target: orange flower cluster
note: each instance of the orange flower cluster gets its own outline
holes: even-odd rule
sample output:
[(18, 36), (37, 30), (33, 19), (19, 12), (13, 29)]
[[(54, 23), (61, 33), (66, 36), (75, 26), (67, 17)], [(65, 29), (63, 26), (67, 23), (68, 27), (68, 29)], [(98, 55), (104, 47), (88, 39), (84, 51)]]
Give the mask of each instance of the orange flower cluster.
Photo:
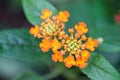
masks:
[(39, 46), (43, 52), (46, 52), (50, 50), (50, 48), (53, 52), (52, 56), (52, 60), (55, 62), (63, 62), (67, 68), (71, 68), (72, 66), (76, 66), (80, 68), (85, 68), (87, 66), (87, 62), (90, 57), (90, 51), (94, 51), (96, 46), (98, 46), (98, 42), (97, 40), (93, 40), (90, 36), (88, 39), (85, 35), (88, 31), (88, 29), (85, 23), (84, 22), (80, 22), (73, 27), (75, 28), (72, 28), (68, 29), (69, 34), (66, 34), (64, 30), (65, 26), (65, 22), (67, 22), (70, 15), (68, 11), (60, 11), (56, 16), (52, 16), (52, 11), (49, 11), (48, 9), (44, 9), (46, 10), (43, 10), (40, 17), (44, 20), (40, 25), (41, 26), (35, 25), (35, 26), (30, 28), (30, 33), (34, 35), (34, 37), (37, 37), (42, 39), (42, 41), (39, 45)]

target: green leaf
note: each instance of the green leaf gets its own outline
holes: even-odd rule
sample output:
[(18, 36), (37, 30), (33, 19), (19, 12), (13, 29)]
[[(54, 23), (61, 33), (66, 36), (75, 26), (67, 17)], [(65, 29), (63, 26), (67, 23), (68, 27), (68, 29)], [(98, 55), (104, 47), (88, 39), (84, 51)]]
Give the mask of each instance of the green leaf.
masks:
[(20, 78), (16, 80), (46, 80), (46, 79), (39, 75), (31, 71), (32, 72), (28, 71), (30, 72), (26, 72), (20, 76)]
[(41, 53), (44, 53), (41, 51), (40, 50), (39, 46), (40, 40), (36, 39), (30, 34), (29, 33), (28, 29), (13, 29), (15, 30), (11, 30), (1, 31), (0, 34), (0, 56), (4, 56), (10, 58), (22, 60), (26, 60), (27, 62), (27, 60), (31, 61), (35, 60), (44, 59), (44, 58), (46, 59), (45, 57), (49, 55), (47, 53), (46, 55)]
[(84, 22), (88, 25), (86, 26), (90, 28), (94, 26), (94, 23), (95, 25), (97, 21), (102, 21), (101, 17), (102, 15), (102, 19), (103, 17), (104, 19), (105, 15), (104, 11), (100, 11), (105, 9), (102, 9), (100, 4), (96, 2), (99, 2), (97, 1), (82, 0), (78, 0), (76, 1), (71, 2), (73, 3), (66, 4), (62, 4), (61, 9), (65, 9), (69, 11), (70, 13), (70, 18), (68, 23), (67, 21), (66, 27), (74, 27), (75, 24), (78, 24), (78, 22)]
[(93, 5), (91, 11), (92, 9), (92, 14), (91, 15), (93, 16), (94, 20), (94, 22), (103, 21), (107, 19), (107, 15), (106, 4), (105, 5), (104, 0), (101, 0), (97, 1), (93, 1)]
[(22, 0), (23, 8), (26, 16), (30, 23), (34, 25), (39, 25), (42, 20), (40, 19), (40, 15), (42, 10), (48, 8), (46, 9), (52, 10), (55, 15), (57, 13), (57, 9), (51, 4), (45, 0)]
[(62, 4), (59, 6), (58, 7), (63, 10), (64, 10), (64, 9), (69, 11), (70, 15), (69, 21), (66, 23), (66, 26), (65, 31), (68, 31), (68, 28), (72, 28), (76, 25), (74, 24), (78, 24), (78, 22), (84, 22), (88, 25), (92, 25), (93, 23), (92, 24), (93, 20), (93, 16), (92, 15), (90, 15), (94, 13), (91, 11), (93, 7), (93, 4), (90, 4), (88, 0), (75, 0), (70, 3), (68, 4)]
[(103, 56), (99, 55), (100, 54), (92, 53), (94, 54), (91, 59), (89, 65), (84, 69), (82, 69), (83, 74), (84, 73), (93, 80), (120, 80), (120, 76), (113, 66), (108, 62), (107, 63), (107, 59), (106, 61)]
[(93, 28), (95, 29), (90, 29), (89, 34), (90, 32), (89, 36), (91, 36), (97, 39), (102, 39), (103, 41), (100, 45), (99, 43), (98, 50), (100, 50), (110, 52), (119, 52), (120, 50), (120, 27), (116, 25), (108, 24), (105, 23), (104, 25), (104, 23), (100, 25), (95, 25), (97, 26)]
[(71, 2), (73, 3), (66, 4), (62, 4), (61, 8), (64, 9), (68, 10), (70, 13), (70, 18), (68, 23), (67, 21), (67, 26), (72, 27), (74, 27), (75, 24), (78, 24), (78, 22), (85, 22), (88, 26), (88, 27), (92, 25), (93, 25), (94, 21), (94, 18), (96, 18), (99, 16), (96, 17), (94, 11), (93, 13), (94, 7), (93, 9), (94, 5), (93, 1), (85, 0), (77, 0), (75, 1)]

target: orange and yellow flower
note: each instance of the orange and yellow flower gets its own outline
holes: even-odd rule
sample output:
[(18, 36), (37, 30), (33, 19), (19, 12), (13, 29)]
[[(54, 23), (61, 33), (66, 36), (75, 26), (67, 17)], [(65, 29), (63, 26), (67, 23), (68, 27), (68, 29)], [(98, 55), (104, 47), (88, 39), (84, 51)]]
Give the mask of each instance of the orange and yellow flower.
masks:
[(58, 51), (54, 51), (54, 53), (52, 55), (52, 60), (55, 62), (63, 62), (63, 54), (62, 53)]
[(42, 41), (39, 45), (39, 46), (43, 52), (46, 52), (50, 50), (50, 48), (53, 52), (52, 56), (52, 60), (55, 62), (63, 62), (67, 68), (70, 68), (74, 66), (81, 68), (85, 68), (88, 64), (87, 63), (90, 57), (90, 51), (94, 51), (97, 46), (98, 46), (98, 42), (97, 40), (93, 40), (92, 37), (87, 38), (85, 34), (89, 31), (88, 30), (87, 26), (84, 22), (80, 22), (73, 27), (75, 28), (69, 28), (68, 30), (69, 34), (65, 34), (67, 33), (64, 31), (65, 26), (65, 22), (67, 22), (70, 15), (68, 11), (60, 11), (56, 16), (52, 16), (52, 13), (54, 12), (47, 10), (49, 9), (46, 9), (42, 11), (40, 18), (43, 19), (43, 22), (39, 25), (40, 26), (36, 25), (30, 29), (30, 33), (34, 35), (34, 37), (37, 37), (42, 39)]
[(96, 49), (94, 48), (98, 46), (98, 42), (96, 40), (92, 40), (91, 36), (90, 38), (88, 38), (87, 42), (85, 44), (85, 48), (91, 50), (89, 51), (94, 51)]
[(65, 65), (65, 66), (69, 68), (73, 66), (77, 66), (81, 68), (85, 68), (87, 66), (87, 62), (90, 57), (90, 51), (94, 51), (94, 48), (97, 47), (98, 43), (97, 40), (92, 40), (91, 36), (90, 38), (87, 38), (85, 35), (86, 32), (87, 34), (88, 28), (87, 29), (86, 24), (82, 22), (79, 22), (79, 26), (76, 27), (75, 25), (76, 34), (73, 28), (68, 29), (68, 31), (70, 35), (65, 34), (63, 38), (62, 39), (63, 48), (65, 53), (65, 56), (71, 56), (69, 57), (65, 57), (64, 61)]
[(44, 9), (41, 14), (43, 14), (39, 17), (42, 19), (46, 19), (50, 17), (51, 17), (53, 12), (48, 10), (49, 9)]
[(51, 50), (51, 44), (52, 40), (48, 39), (43, 39), (41, 43), (40, 42), (39, 46), (43, 52), (47, 52), (50, 48)]
[(74, 26), (76, 27), (75, 28), (77, 32), (79, 35), (83, 35), (83, 34), (88, 32), (88, 28), (87, 28), (85, 23), (83, 22), (79, 22), (79, 24)]
[(33, 34), (35, 38), (36, 37), (40, 37), (39, 30), (39, 26), (35, 25), (35, 27), (31, 27), (30, 30), (30, 34)]
[(85, 68), (87, 65), (87, 61), (83, 58), (85, 57), (80, 57), (80, 56), (76, 58), (76, 66), (78, 66), (80, 68)]
[(67, 22), (69, 17), (70, 17), (70, 15), (68, 11), (60, 11), (57, 16), (57, 19), (63, 22)]
[(55, 38), (52, 42), (51, 46), (52, 44), (52, 48), (53, 52), (54, 52), (61, 48), (62, 44), (58, 41), (59, 40)]
[(71, 55), (70, 55), (64, 59), (65, 66), (68, 68), (71, 68), (72, 66), (76, 65), (76, 63), (74, 57)]

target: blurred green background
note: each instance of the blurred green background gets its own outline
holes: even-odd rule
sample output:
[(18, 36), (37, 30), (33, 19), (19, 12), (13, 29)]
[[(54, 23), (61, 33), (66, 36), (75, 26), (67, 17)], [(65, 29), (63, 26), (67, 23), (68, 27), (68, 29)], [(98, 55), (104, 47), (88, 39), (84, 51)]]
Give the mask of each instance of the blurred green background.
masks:
[[(83, 2), (80, 1), (82, 0), (47, 0), (49, 1), (55, 6), (56, 6), (58, 10), (63, 10), (65, 9), (69, 11), (71, 15), (70, 22), (66, 23), (67, 26), (72, 27), (77, 23), (80, 21), (84, 21), (88, 24), (88, 28), (90, 26), (96, 25), (100, 24), (101, 25), (112, 24), (119, 25), (116, 27), (120, 27), (120, 21), (116, 21), (115, 17), (116, 13), (120, 15), (120, 0), (86, 0)], [(32, 79), (31, 75), (33, 75), (33, 73), (29, 74), (27, 74), (27, 72), (32, 71), (41, 75), (41, 76), (49, 72), (52, 68), (44, 65), (47, 65), (43, 63), (38, 60), (32, 61), (22, 61), (18, 59), (14, 59), (10, 58), (4, 56), (3, 58), (1, 55), (0, 60), (0, 80), (12, 80), (17, 78), (23, 75), (23, 77), (24, 77), (23, 73), (28, 76), (30, 76), (30, 79), (22, 79), (22, 78), (19, 80), (37, 80), (37, 77), (40, 77), (36, 75), (36, 79)], [(23, 10), (21, 0), (0, 0), (0, 31), (4, 30), (20, 28), (28, 28), (28, 29), (32, 26), (28, 21), (25, 16)], [(120, 52), (118, 51), (113, 51), (108, 52), (103, 50), (97, 50), (97, 52), (101, 53), (117, 70), (120, 74)], [(51, 80), (67, 80), (62, 74), (58, 75), (54, 78), (51, 78)], [(77, 72), (75, 71), (71, 69), (70, 72)], [(103, 21), (107, 21), (107, 23), (106, 23)], [(79, 75), (79, 72), (75, 73), (77, 74), (78, 73)], [(94, 34), (98, 34), (100, 33), (96, 33)], [(83, 75), (81, 76), (85, 76), (85, 77), (87, 76)], [(83, 80), (87, 80), (86, 78)], [(119, 49), (120, 47), (120, 46), (118, 47)], [(77, 70), (76, 67), (75, 70)], [(93, 11), (94, 9), (94, 13)], [(114, 36), (116, 36), (115, 34)], [(52, 62), (51, 60), (50, 62)], [(41, 80), (43, 80), (42, 78)], [(97, 14), (94, 14), (95, 13)], [(113, 31), (114, 33), (114, 30)], [(111, 33), (112, 35), (112, 32)], [(120, 34), (119, 35), (120, 37)]]

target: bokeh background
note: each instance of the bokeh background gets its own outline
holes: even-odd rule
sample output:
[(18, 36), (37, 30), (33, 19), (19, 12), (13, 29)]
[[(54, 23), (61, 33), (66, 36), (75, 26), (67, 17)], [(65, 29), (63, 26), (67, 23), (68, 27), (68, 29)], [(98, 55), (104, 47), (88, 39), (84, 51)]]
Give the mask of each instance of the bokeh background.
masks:
[[(72, 18), (69, 19), (76, 19), (71, 22), (66, 24), (69, 26), (73, 27), (73, 25), (79, 21), (78, 17), (73, 15), (81, 15), (81, 21), (86, 21), (84, 22), (88, 23), (88, 26), (92, 25), (90, 21), (89, 23), (89, 20), (85, 20), (91, 18), (91, 15), (87, 15), (89, 14), (88, 12), (92, 13), (91, 12), (91, 8), (90, 10), (89, 7), (90, 6), (96, 2), (96, 5), (98, 4), (103, 10), (104, 8), (105, 14), (104, 18), (105, 17), (109, 23), (120, 24), (120, 0), (87, 0), (83, 3), (80, 2), (80, 0), (49, 0), (50, 2), (60, 10), (62, 10), (66, 9), (69, 11), (70, 11)], [(24, 28), (29, 28), (32, 26), (28, 21), (25, 16), (23, 10), (21, 0), (0, 0), (0, 31), (9, 29)], [(30, 61), (32, 62), (27, 61), (23, 61), (16, 59), (13, 60), (13, 59), (5, 57), (0, 56), (0, 80), (12, 80), (18, 77), (24, 73), (26, 71), (33, 71), (39, 74), (43, 75), (50, 70), (47, 68), (41, 69), (41, 66), (45, 64), (44, 63), (42, 64), (41, 65), (39, 61)], [(99, 52), (116, 68), (119, 73), (120, 71), (120, 52), (111, 52), (97, 51)], [(62, 76), (60, 75), (55, 78), (51, 80), (67, 80)], [(94, 8), (96, 9), (96, 13), (101, 11), (99, 9), (97, 6)], [(93, 17), (97, 17), (102, 20), (101, 17), (103, 15), (97, 15)], [(84, 5), (81, 7), (79, 7), (79, 5)], [(83, 11), (78, 11), (81, 10)], [(75, 13), (78, 12), (77, 14)], [(90, 5), (88, 5), (89, 3)], [(103, 13), (104, 15), (104, 12)]]

